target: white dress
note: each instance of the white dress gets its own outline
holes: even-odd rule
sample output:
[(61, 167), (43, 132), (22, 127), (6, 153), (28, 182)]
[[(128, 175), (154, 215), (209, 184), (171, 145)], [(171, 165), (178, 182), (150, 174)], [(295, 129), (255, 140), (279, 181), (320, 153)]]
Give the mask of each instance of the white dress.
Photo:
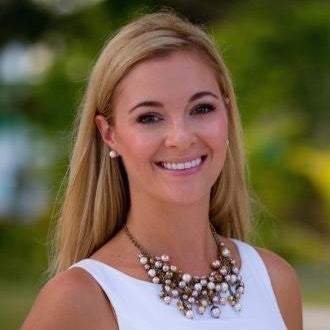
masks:
[(240, 273), (245, 284), (245, 292), (240, 301), (242, 309), (238, 312), (227, 304), (221, 308), (221, 314), (218, 319), (212, 318), (207, 310), (204, 315), (194, 314), (194, 319), (187, 319), (177, 308), (175, 299), (170, 305), (166, 305), (159, 297), (160, 285), (148, 282), (134, 278), (108, 265), (93, 259), (84, 259), (70, 267), (82, 267), (96, 280), (107, 296), (114, 309), (120, 330), (177, 330), (181, 329), (200, 330), (226, 329), (233, 330), (278, 330), (287, 329), (281, 315), (266, 267), (258, 253), (254, 248), (246, 243), (232, 239), (238, 249), (241, 260), (241, 268)]

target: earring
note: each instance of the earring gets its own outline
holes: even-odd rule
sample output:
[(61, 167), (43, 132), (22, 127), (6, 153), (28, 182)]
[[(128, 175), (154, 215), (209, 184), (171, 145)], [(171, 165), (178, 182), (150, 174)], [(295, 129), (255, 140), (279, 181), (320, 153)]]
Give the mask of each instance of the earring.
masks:
[(227, 138), (226, 143), (226, 147), (229, 147), (229, 140)]
[(111, 150), (109, 153), (110, 158), (116, 158), (118, 155), (116, 151), (115, 150)]

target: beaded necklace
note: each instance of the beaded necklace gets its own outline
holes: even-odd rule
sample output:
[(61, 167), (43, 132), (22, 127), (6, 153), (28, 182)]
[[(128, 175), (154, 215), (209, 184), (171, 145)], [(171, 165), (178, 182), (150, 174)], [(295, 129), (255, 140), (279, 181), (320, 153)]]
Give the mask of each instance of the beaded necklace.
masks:
[(234, 260), (231, 258), (229, 249), (218, 238), (214, 227), (211, 225), (212, 234), (217, 246), (217, 252), (218, 258), (212, 262), (210, 266), (212, 270), (208, 275), (200, 277), (181, 272), (175, 265), (170, 264), (170, 258), (168, 255), (154, 256), (145, 250), (142, 245), (138, 242), (125, 225), (124, 230), (129, 239), (140, 252), (138, 256), (139, 263), (143, 266), (147, 273), (153, 283), (161, 285), (160, 297), (166, 304), (170, 304), (172, 300), (176, 300), (176, 305), (183, 315), (190, 319), (194, 318), (194, 310), (203, 315), (208, 308), (212, 317), (219, 318), (221, 313), (220, 307), (228, 303), (237, 311), (241, 310), (240, 298), (244, 291), (244, 283)]

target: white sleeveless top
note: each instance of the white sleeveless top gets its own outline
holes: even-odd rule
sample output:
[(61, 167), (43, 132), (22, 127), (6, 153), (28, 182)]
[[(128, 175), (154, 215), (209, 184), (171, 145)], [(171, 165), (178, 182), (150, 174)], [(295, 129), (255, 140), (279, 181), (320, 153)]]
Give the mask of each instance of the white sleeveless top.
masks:
[(96, 280), (107, 296), (114, 309), (120, 330), (177, 330), (181, 329), (200, 330), (226, 329), (235, 330), (278, 330), (287, 329), (281, 315), (266, 267), (258, 253), (253, 247), (243, 242), (233, 239), (238, 249), (241, 260), (241, 268), (240, 273), (245, 284), (245, 291), (240, 301), (242, 309), (238, 312), (227, 304), (221, 308), (221, 314), (218, 319), (212, 318), (207, 310), (203, 316), (195, 313), (193, 319), (188, 319), (177, 309), (175, 300), (169, 305), (165, 304), (159, 297), (160, 285), (148, 282), (134, 278), (108, 265), (93, 259), (84, 259), (70, 267), (82, 267)]

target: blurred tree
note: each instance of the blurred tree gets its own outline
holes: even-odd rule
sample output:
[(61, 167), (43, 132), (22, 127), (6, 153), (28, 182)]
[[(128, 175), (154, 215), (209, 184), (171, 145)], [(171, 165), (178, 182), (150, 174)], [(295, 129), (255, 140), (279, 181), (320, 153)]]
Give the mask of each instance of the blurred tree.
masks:
[(327, 260), (329, 253), (328, 239), (330, 231), (330, 198), (329, 194), (330, 180), (330, 152), (328, 144), (329, 98), (327, 91), (330, 86), (329, 72), (330, 60), (329, 35), (330, 37), (329, 3), (321, 2), (287, 2), (285, 6), (278, 2), (256, 1), (248, 1), (234, 8), (228, 15), (225, 20), (214, 25), (213, 30), (231, 70), (234, 78), (245, 132), (247, 150), (251, 171), (251, 180), (255, 190), (267, 209), (273, 211), (264, 213), (265, 220), (259, 226), (257, 241), (266, 241), (269, 246), (291, 259)]

